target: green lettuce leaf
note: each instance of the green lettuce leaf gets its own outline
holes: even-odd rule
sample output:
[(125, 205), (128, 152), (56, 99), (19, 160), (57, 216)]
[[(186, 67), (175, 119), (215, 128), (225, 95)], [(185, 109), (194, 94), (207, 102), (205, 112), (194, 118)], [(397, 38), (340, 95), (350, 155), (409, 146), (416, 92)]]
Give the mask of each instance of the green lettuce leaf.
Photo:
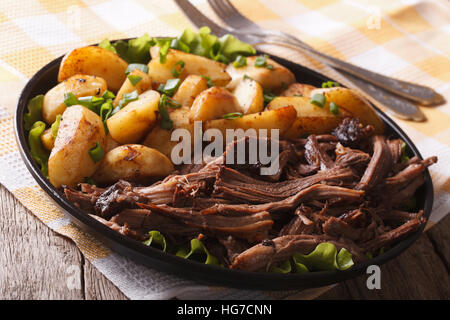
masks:
[(145, 245), (159, 248), (160, 249), (164, 252), (166, 252), (167, 248), (167, 243), (165, 237), (158, 231), (151, 231), (147, 234), (149, 234), (149, 239), (143, 242)]
[(285, 261), (278, 264), (274, 264), (270, 266), (269, 272), (275, 273), (279, 273), (286, 274), (291, 272), (292, 270), (291, 262), (288, 260)]
[(28, 136), (28, 141), (30, 148), (30, 152), (32, 157), (39, 165), (42, 173), (48, 178), (48, 165), (49, 153), (43, 146), (40, 137), (46, 128), (46, 124), (42, 121), (36, 121), (32, 126)]
[(42, 120), (42, 111), (44, 95), (43, 96), (42, 94), (35, 97), (28, 102), (27, 108), (28, 112), (24, 115), (24, 127), (26, 131), (30, 131), (35, 122)]
[(185, 259), (190, 259), (194, 260), (210, 265), (214, 265), (219, 266), (220, 264), (217, 258), (210, 254), (209, 252), (201, 241), (197, 239), (192, 239), (189, 244), (181, 247), (177, 250), (176, 255)]
[(338, 253), (336, 248), (334, 244), (326, 242), (318, 244), (314, 251), (307, 255), (297, 254), (293, 255), (293, 260), (296, 266), (296, 270), (305, 270), (305, 266), (308, 271), (317, 271), (340, 270), (345, 270), (349, 268), (354, 264), (351, 253), (343, 247)]

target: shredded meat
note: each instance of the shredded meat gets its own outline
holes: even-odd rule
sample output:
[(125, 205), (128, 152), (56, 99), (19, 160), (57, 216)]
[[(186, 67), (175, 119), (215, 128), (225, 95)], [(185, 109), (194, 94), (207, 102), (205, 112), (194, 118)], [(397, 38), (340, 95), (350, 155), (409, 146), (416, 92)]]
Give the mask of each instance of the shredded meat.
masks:
[(265, 142), (278, 144), (280, 152), (278, 156), (279, 170), (271, 176), (260, 175), (261, 163), (227, 164), (227, 156), (237, 157), (234, 151), (242, 142), (247, 154), (253, 138), (247, 137), (228, 144), (223, 153), (200, 164), (178, 166), (174, 172), (162, 180), (150, 185), (137, 185), (121, 180), (104, 188), (81, 183), (78, 189), (63, 187), (65, 196), (77, 206), (113, 230), (139, 241), (147, 240), (149, 231), (156, 230), (162, 233), (170, 245), (182, 245), (194, 238), (201, 239), (208, 251), (228, 268), (251, 271), (267, 271), (272, 264), (284, 261), (296, 253), (309, 254), (321, 242), (332, 242), (338, 249), (347, 248), (356, 263), (364, 261), (369, 253), (375, 256), (381, 248), (388, 248), (420, 229), (426, 222), (422, 212), (410, 206), (419, 188), (423, 185), (427, 168), (437, 162), (436, 156), (423, 160), (417, 157), (407, 158), (402, 139), (389, 139), (381, 135), (373, 135), (373, 127), (361, 125), (356, 118), (347, 118), (330, 134), (310, 135), (306, 138)]

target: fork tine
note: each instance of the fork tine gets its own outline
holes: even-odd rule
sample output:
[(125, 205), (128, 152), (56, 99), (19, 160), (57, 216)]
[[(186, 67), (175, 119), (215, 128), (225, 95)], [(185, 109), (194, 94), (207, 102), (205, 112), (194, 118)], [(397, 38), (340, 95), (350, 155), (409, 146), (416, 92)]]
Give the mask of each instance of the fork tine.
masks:
[(234, 6), (230, 0), (218, 0), (218, 2), (220, 2), (228, 8), (229, 15), (233, 15), (240, 20), (241, 24), (245, 23), (249, 28), (251, 25), (256, 26), (259, 28), (259, 26), (252, 21), (241, 14), (238, 9)]
[(213, 10), (219, 17), (221, 19), (224, 21), (228, 20), (228, 15), (223, 9), (223, 7), (221, 1), (209, 0), (208, 1), (209, 5), (211, 6)]
[(230, 32), (221, 27), (214, 22), (208, 18), (196, 8), (187, 0), (175, 0), (176, 4), (181, 8), (183, 12), (186, 16), (195, 26), (199, 28), (203, 26), (207, 26), (211, 29), (212, 33), (218, 36), (222, 36)]

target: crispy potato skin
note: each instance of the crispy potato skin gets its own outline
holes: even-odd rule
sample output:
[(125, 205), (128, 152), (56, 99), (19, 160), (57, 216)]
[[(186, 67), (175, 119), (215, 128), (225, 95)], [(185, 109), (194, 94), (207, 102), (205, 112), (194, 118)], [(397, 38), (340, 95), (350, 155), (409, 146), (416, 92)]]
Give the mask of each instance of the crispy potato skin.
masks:
[(82, 181), (86, 177), (90, 177), (96, 170), (101, 162), (95, 163), (89, 155), (89, 150), (99, 143), (103, 150), (105, 149), (105, 133), (103, 124), (100, 117), (90, 110), (80, 105), (76, 105), (69, 108), (63, 113), (55, 143), (50, 155), (48, 164), (49, 168), (49, 178), (51, 183), (57, 188), (62, 185), (73, 186)]
[(232, 119), (221, 119), (206, 121), (204, 125), (204, 130), (212, 128), (220, 130), (225, 138), (226, 134), (226, 129), (241, 129), (245, 130), (253, 128), (258, 132), (259, 129), (268, 129), (268, 135), (270, 135), (270, 129), (278, 129), (280, 137), (284, 136), (284, 135), (291, 126), (296, 117), (296, 112), (294, 107), (290, 106), (287, 106), (272, 110), (267, 110), (258, 113), (245, 115), (240, 118)]
[(235, 96), (238, 102), (240, 110), (243, 114), (250, 114), (259, 112), (264, 109), (264, 102), (263, 89), (261, 85), (257, 82), (253, 80), (249, 79), (241, 79), (235, 88), (232, 92)]
[(100, 77), (86, 75), (76, 74), (65, 80), (54, 87), (47, 92), (44, 97), (42, 112), (42, 116), (47, 123), (51, 125), (56, 119), (56, 116), (63, 113), (66, 109), (66, 105), (64, 103), (64, 95), (69, 92), (74, 94), (77, 98), (87, 96), (101, 96), (107, 88), (106, 81)]
[(46, 150), (50, 151), (53, 149), (54, 145), (55, 139), (52, 134), (51, 128), (47, 128), (40, 136), (42, 144)]
[(138, 69), (136, 69), (132, 71), (129, 75), (133, 75), (141, 77), (141, 80), (134, 86), (131, 82), (127, 77), (119, 90), (113, 103), (115, 107), (116, 106), (118, 105), (124, 94), (133, 92), (133, 91), (137, 90), (138, 94), (140, 94), (152, 88), (151, 87), (152, 82), (150, 77), (145, 73)]
[(157, 91), (150, 90), (140, 95), (138, 100), (131, 102), (107, 120), (106, 123), (110, 134), (113, 139), (121, 144), (134, 143), (140, 141), (152, 128), (156, 122), (157, 118), (158, 104), (160, 96)]
[[(203, 91), (208, 89), (207, 81), (204, 77), (197, 75), (188, 75), (185, 79), (181, 84), (177, 91), (173, 97), (174, 100), (178, 102), (184, 106), (191, 107), (196, 97)], [(171, 111), (172, 109), (168, 110)]]
[(167, 54), (165, 63), (160, 63), (159, 52), (159, 47), (155, 46), (150, 49), (152, 60), (148, 63), (149, 70), (149, 74), (154, 82), (157, 84), (164, 83), (169, 79), (174, 78), (172, 71), (173, 66), (179, 61), (183, 61), (185, 65), (179, 77), (182, 80), (191, 74), (210, 77), (215, 86), (225, 86), (230, 82), (231, 78), (229, 74), (225, 70), (227, 65), (201, 56), (183, 52), (178, 50), (170, 49), (168, 54)]
[(292, 83), (287, 89), (280, 93), (280, 96), (292, 97), (293, 96), (299, 96), (310, 97), (311, 92), (317, 88), (311, 85), (307, 84), (297, 83)]
[(321, 108), (310, 103), (310, 99), (305, 97), (297, 97), (278, 97), (271, 101), (267, 107), (268, 110), (273, 110), (287, 106), (293, 106), (296, 111), (295, 121), (293, 121), (292, 126), (284, 133), (283, 137), (288, 139), (297, 138), (305, 134), (320, 134), (329, 132), (336, 127), (346, 114), (343, 110), (339, 115), (335, 115), (330, 112), (328, 107)]
[(232, 63), (227, 66), (226, 70), (232, 78), (232, 80), (228, 86), (229, 88), (233, 89), (242, 78), (246, 75), (259, 83), (264, 89), (268, 89), (275, 92), (278, 92), (282, 90), (283, 86), (291, 84), (295, 82), (295, 75), (288, 69), (271, 59), (267, 57), (267, 64), (273, 65), (273, 69), (268, 69), (264, 67), (255, 67), (254, 64), (257, 57), (256, 56), (247, 57), (247, 65), (240, 68), (235, 68)]
[(190, 119), (191, 122), (198, 121), (203, 121), (221, 118), (224, 114), (240, 111), (237, 100), (234, 95), (229, 92), (229, 91), (222, 87), (212, 87), (200, 93), (195, 99), (191, 108)]
[(173, 147), (179, 143), (178, 141), (171, 141), (171, 137), (172, 133), (175, 129), (186, 129), (190, 133), (191, 141), (191, 145), (192, 145), (194, 133), (194, 124), (189, 121), (190, 111), (189, 107), (183, 105), (183, 107), (176, 109), (171, 112), (170, 117), (173, 123), (173, 130), (167, 130), (162, 128), (157, 124), (152, 130), (146, 137), (143, 142), (143, 145), (156, 149), (162, 153), (170, 159)]
[(319, 93), (325, 94), (327, 101), (326, 108), (329, 107), (329, 103), (332, 102), (336, 103), (339, 107), (339, 112), (346, 112), (349, 116), (358, 117), (363, 125), (372, 125), (375, 129), (375, 134), (383, 134), (385, 129), (383, 122), (374, 109), (363, 97), (353, 90), (341, 87), (332, 88), (317, 89), (310, 93), (312, 94)]
[(108, 152), (103, 159), (99, 168), (95, 173), (93, 177), (94, 181), (103, 184), (113, 183), (120, 179), (124, 179), (130, 181), (145, 181), (154, 178), (159, 178), (164, 177), (171, 173), (174, 169), (173, 165), (169, 159), (157, 150), (142, 145), (134, 144), (125, 144), (117, 147)]
[(68, 53), (63, 59), (59, 68), (58, 79), (59, 82), (63, 81), (76, 74), (85, 74), (98, 76), (103, 78), (107, 83), (109, 89), (115, 92), (119, 90), (126, 78), (125, 73), (128, 64), (116, 54), (108, 50), (95, 46), (86, 46), (88, 47), (77, 48)]

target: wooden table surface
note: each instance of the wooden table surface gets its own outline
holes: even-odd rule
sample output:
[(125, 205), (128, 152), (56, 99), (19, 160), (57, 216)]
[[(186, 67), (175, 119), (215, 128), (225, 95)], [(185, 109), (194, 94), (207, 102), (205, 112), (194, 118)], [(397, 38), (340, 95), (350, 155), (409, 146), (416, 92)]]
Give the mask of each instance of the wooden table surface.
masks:
[[(0, 184), (0, 299), (127, 299), (118, 289), (86, 260), (71, 240), (56, 234), (25, 209), (4, 187)], [(405, 252), (397, 258), (381, 267), (381, 290), (369, 290), (366, 285), (367, 275), (338, 284), (318, 299), (450, 299), (450, 279), (449, 275), (450, 251), (450, 214), (445, 219), (425, 233)], [(80, 278), (74, 282), (73, 276)]]

